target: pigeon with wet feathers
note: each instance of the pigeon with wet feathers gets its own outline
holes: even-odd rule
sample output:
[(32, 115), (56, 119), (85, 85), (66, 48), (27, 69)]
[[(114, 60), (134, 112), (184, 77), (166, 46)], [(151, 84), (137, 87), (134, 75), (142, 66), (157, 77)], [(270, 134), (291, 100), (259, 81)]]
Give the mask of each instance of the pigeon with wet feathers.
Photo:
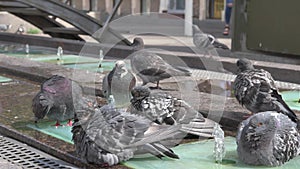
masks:
[(70, 120), (74, 118), (74, 112), (77, 106), (77, 102), (81, 99), (82, 95), (82, 88), (75, 82), (67, 78), (58, 75), (54, 75), (48, 79), (43, 83), (42, 82), (41, 88), (37, 95), (33, 98), (32, 107), (36, 122), (41, 119), (42, 119), (46, 116), (52, 120), (56, 120), (56, 126), (60, 126), (61, 121), (69, 120), (67, 125), (72, 126), (72, 121)]
[(269, 72), (262, 69), (255, 69), (252, 64), (250, 60), (244, 58), (237, 61), (238, 70), (238, 74), (235, 78), (233, 88), (235, 96), (239, 103), (244, 106), (253, 113), (261, 112), (266, 111), (275, 111), (287, 115), (294, 123), (299, 121), (296, 115), (289, 107), (284, 101), (279, 93), (274, 80)]
[(110, 105), (105, 105), (100, 108), (96, 108), (89, 106), (81, 106), (84, 108), (76, 112), (75, 117), (75, 122), (72, 129), (74, 145), (75, 145), (76, 151), (80, 158), (88, 163), (95, 164), (102, 166), (111, 166), (130, 159), (137, 155), (149, 153), (159, 158), (166, 157), (178, 159), (179, 157), (169, 148), (159, 143), (159, 141), (166, 139), (175, 131), (178, 130), (178, 126), (169, 127), (159, 126), (160, 128), (154, 125), (155, 131), (151, 129), (151, 121), (144, 117), (128, 113), (119, 109), (117, 109)]
[(186, 68), (180, 66), (174, 67), (166, 62), (158, 55), (154, 53), (146, 51), (136, 51), (132, 56), (130, 60), (132, 69), (142, 80), (143, 81), (143, 85), (145, 85), (150, 82), (155, 83), (156, 81), (157, 85), (156, 88), (159, 88), (159, 81), (165, 79), (176, 76), (190, 76), (191, 72)]
[(120, 60), (115, 63), (115, 66), (112, 71), (111, 71), (103, 78), (102, 89), (102, 90), (104, 97), (108, 99), (110, 95), (113, 95), (115, 100), (115, 105), (118, 107), (125, 107), (129, 105), (130, 103), (131, 96), (130, 92), (133, 87), (134, 87), (136, 83), (136, 79), (134, 75), (131, 71), (126, 68), (126, 66), (125, 62)]
[(161, 92), (155, 93), (151, 92), (149, 88), (145, 86), (137, 86), (131, 91), (132, 95), (130, 113), (137, 114), (143, 116), (156, 123), (160, 125), (177, 125), (179, 124), (183, 126), (180, 130), (180, 133), (189, 134), (204, 137), (213, 137), (214, 127), (218, 124), (211, 120), (203, 117), (203, 116), (186, 102), (185, 101), (172, 96), (166, 93)]
[(296, 127), (296, 123), (292, 122), (287, 116), (279, 113), (275, 111), (269, 111), (267, 112), (261, 112), (254, 115), (243, 121), (240, 125), (237, 136), (237, 148), (238, 156), (240, 160), (247, 164), (254, 165), (279, 166), (299, 155), (300, 151), (300, 135)]

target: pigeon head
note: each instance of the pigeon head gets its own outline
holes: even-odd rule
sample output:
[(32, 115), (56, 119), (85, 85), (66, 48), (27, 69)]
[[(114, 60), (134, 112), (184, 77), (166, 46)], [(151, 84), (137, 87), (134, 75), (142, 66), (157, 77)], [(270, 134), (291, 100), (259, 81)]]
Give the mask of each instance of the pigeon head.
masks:
[(135, 37), (137, 38), (134, 38), (133, 43), (133, 45), (144, 45), (143, 39), (139, 37)]
[(149, 87), (143, 86), (138, 86), (134, 87), (131, 91), (131, 93), (132, 97), (137, 99), (147, 97), (149, 96), (151, 91), (150, 91)]
[(126, 65), (124, 61), (120, 60), (121, 61), (117, 61), (115, 64), (116, 71), (115, 72), (118, 77), (121, 78), (124, 76), (125, 76), (128, 71), (126, 67)]
[(254, 116), (250, 117), (249, 124), (250, 125), (249, 128), (250, 129), (255, 131), (255, 135), (262, 136), (266, 135), (273, 134), (280, 125), (280, 120), (279, 116), (282, 115), (276, 112), (264, 112), (253, 115)]
[(44, 118), (45, 116), (50, 110), (53, 107), (54, 103), (52, 95), (48, 93), (39, 92), (34, 98), (33, 97), (32, 104), (33, 112), (35, 117), (35, 121), (39, 121), (37, 120)]
[(132, 46), (134, 50), (139, 50), (144, 48), (144, 42), (142, 38), (138, 37), (136, 37), (135, 39), (134, 37), (133, 43), (130, 45)]
[(211, 44), (214, 44), (215, 40), (215, 37), (209, 34), (207, 34), (207, 36)]
[(196, 34), (203, 34), (203, 33), (199, 28), (197, 25), (194, 25), (192, 26), (193, 30), (193, 35)]
[(243, 59), (239, 59), (236, 64), (237, 64), (238, 69), (238, 73), (241, 72), (245, 71), (246, 70), (252, 70), (254, 69), (253, 65), (251, 61), (245, 58), (241, 58)]
[(116, 61), (115, 65), (117, 68), (121, 68), (125, 67), (125, 62), (121, 60), (117, 61)]

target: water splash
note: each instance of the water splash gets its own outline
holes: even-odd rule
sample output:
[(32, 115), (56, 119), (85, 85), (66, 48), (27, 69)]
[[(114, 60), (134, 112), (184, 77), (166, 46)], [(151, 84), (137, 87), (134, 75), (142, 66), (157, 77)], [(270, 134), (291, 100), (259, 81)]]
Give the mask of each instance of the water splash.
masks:
[(115, 105), (115, 100), (113, 95), (109, 95), (108, 102), (110, 104), (114, 107)]
[(58, 56), (57, 60), (57, 64), (63, 64), (63, 50), (61, 46), (60, 45), (57, 49), (57, 56)]
[(221, 163), (224, 157), (225, 157), (225, 152), (226, 154), (225, 150), (224, 139), (224, 132), (221, 128), (219, 124), (216, 124), (214, 128), (214, 134), (213, 132), (215, 144), (214, 150), (214, 154), (215, 160), (217, 163)]
[(99, 63), (101, 64), (104, 58), (103, 51), (104, 50), (99, 50)]
[(25, 49), (26, 57), (30, 56), (29, 55), (30, 49), (29, 44), (27, 44), (25, 45)]
[(99, 50), (99, 67), (98, 65), (99, 69), (98, 67), (98, 72), (103, 73), (104, 69), (103, 71), (102, 65), (101, 65), (104, 58), (103, 51), (104, 50)]

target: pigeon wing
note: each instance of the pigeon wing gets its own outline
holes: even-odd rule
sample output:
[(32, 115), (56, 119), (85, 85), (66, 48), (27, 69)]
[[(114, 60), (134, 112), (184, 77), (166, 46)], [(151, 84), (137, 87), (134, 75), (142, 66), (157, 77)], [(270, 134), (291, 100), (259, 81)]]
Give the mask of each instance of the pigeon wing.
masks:
[(131, 61), (137, 72), (142, 74), (145, 75), (154, 75), (161, 74), (165, 73), (168, 65), (166, 63), (161, 57), (153, 53), (147, 52), (141, 52), (135, 55), (134, 55)]
[(200, 136), (208, 137), (212, 137), (212, 133), (216, 124), (216, 123), (211, 120), (205, 118), (197, 111), (187, 103), (182, 100), (172, 96), (165, 93), (152, 93), (147, 97), (141, 99), (133, 98), (131, 101), (132, 104), (131, 111), (133, 113), (141, 115), (158, 124), (175, 125), (183, 125), (180, 129), (182, 132)]
[[(149, 127), (150, 123), (148, 119), (138, 116), (119, 111), (110, 106), (107, 105), (95, 110), (95, 112), (88, 121), (86, 126), (85, 133), (86, 137), (85, 140), (90, 140), (96, 148), (102, 150), (96, 153), (102, 156), (101, 152), (107, 152), (112, 154), (119, 159), (113, 161), (122, 161), (127, 160), (132, 157), (135, 152), (139, 150), (143, 150), (154, 155), (158, 157), (166, 156), (173, 157), (171, 158), (178, 157), (171, 150), (158, 143), (151, 143), (152, 140), (142, 141), (144, 139), (144, 134)], [(144, 144), (135, 146), (133, 144), (141, 140)], [(93, 157), (95, 155), (89, 155), (89, 157)], [(156, 141), (161, 138), (156, 138), (155, 142)], [(81, 149), (79, 146), (77, 149)]]
[(278, 91), (277, 87), (275, 86), (275, 82), (270, 73), (262, 69), (256, 69), (252, 70), (247, 70), (237, 75), (237, 76), (234, 82), (234, 90), (235, 96), (240, 103), (253, 113), (261, 112), (266, 111), (271, 111), (273, 110), (287, 115), (295, 122), (297, 121), (297, 117), (294, 112), (290, 109), (284, 101)]

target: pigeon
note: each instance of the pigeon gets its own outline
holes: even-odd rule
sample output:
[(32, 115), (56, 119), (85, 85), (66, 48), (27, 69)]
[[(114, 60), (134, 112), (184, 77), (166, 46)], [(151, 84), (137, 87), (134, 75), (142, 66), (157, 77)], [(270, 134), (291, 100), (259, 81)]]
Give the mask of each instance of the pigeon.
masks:
[(26, 33), (26, 29), (24, 25), (23, 24), (19, 24), (21, 25), (17, 28), (16, 34), (22, 34)]
[(169, 64), (162, 59), (161, 57), (154, 53), (146, 51), (136, 51), (132, 56), (130, 60), (132, 69), (142, 80), (143, 81), (143, 85), (145, 85), (150, 82), (155, 83), (156, 81), (157, 85), (156, 88), (160, 88), (159, 85), (159, 81), (165, 79), (176, 76), (190, 76), (191, 72), (186, 68), (180, 66), (174, 67)]
[(157, 124), (162, 125), (176, 125), (180, 124), (184, 127), (180, 129), (181, 133), (194, 135), (208, 138), (213, 137), (214, 127), (218, 124), (210, 119), (205, 118), (197, 111), (193, 108), (185, 101), (172, 96), (166, 93), (161, 92), (155, 93), (151, 92), (149, 88), (145, 86), (135, 86), (131, 92), (132, 94), (131, 104), (130, 111), (131, 113), (140, 115), (145, 117)]
[(138, 37), (137, 37), (133, 39), (133, 43), (131, 45), (132, 49), (135, 50), (139, 50), (144, 48), (144, 43), (142, 38)]
[(240, 160), (247, 164), (254, 165), (279, 166), (283, 164), (293, 158), (300, 154), (300, 135), (296, 127), (296, 123), (295, 123), (289, 118), (285, 115), (277, 112), (278, 111), (267, 111), (265, 112), (261, 112), (254, 115), (243, 121), (240, 125), (236, 139), (238, 156)]
[(41, 89), (33, 99), (32, 104), (32, 108), (35, 118), (35, 122), (43, 118), (47, 115), (48, 118), (52, 120), (56, 120), (55, 126), (61, 126), (60, 121), (70, 120), (67, 124), (68, 126), (72, 126), (72, 120), (74, 117), (74, 112), (76, 108), (77, 103), (82, 97), (82, 88), (75, 82), (67, 78), (58, 75), (54, 75), (48, 79), (41, 85)]
[(194, 25), (193, 26), (193, 42), (196, 47), (201, 50), (211, 50), (215, 48), (220, 48), (225, 50), (229, 50), (229, 47), (226, 45), (218, 41), (213, 35), (204, 33), (200, 30), (198, 26)]
[(112, 166), (128, 160), (134, 157), (134, 156), (149, 153), (159, 158), (166, 157), (175, 159), (179, 159), (178, 155), (174, 153), (171, 149), (159, 143), (160, 140), (167, 139), (174, 131), (178, 130), (178, 126), (160, 126), (159, 130), (155, 125), (156, 131), (152, 130), (151, 121), (141, 116), (135, 115), (109, 105), (105, 105), (100, 108), (88, 106), (82, 106), (84, 109), (76, 111), (74, 123), (72, 129), (74, 145), (75, 145), (76, 152), (81, 159), (88, 163), (102, 166)]
[(12, 27), (12, 25), (10, 24), (0, 24), (0, 31), (4, 32), (5, 31), (6, 31)]
[(256, 113), (266, 111), (275, 111), (279, 113), (282, 113), (288, 116), (294, 123), (299, 121), (296, 115), (289, 107), (284, 101), (279, 93), (274, 81), (274, 80), (269, 72), (262, 69), (255, 69), (252, 64), (250, 60), (244, 58), (237, 61), (238, 70), (238, 74), (235, 79), (233, 86), (234, 94), (239, 103), (244, 106), (253, 113)]
[(136, 79), (134, 75), (131, 71), (126, 68), (126, 65), (124, 61), (120, 60), (115, 63), (115, 66), (112, 71), (111, 71), (103, 78), (102, 89), (102, 90), (104, 97), (108, 99), (110, 95), (113, 95), (115, 99), (115, 106), (120, 107), (125, 107), (129, 105), (130, 103), (131, 96), (130, 92), (133, 87), (134, 87), (136, 83)]

